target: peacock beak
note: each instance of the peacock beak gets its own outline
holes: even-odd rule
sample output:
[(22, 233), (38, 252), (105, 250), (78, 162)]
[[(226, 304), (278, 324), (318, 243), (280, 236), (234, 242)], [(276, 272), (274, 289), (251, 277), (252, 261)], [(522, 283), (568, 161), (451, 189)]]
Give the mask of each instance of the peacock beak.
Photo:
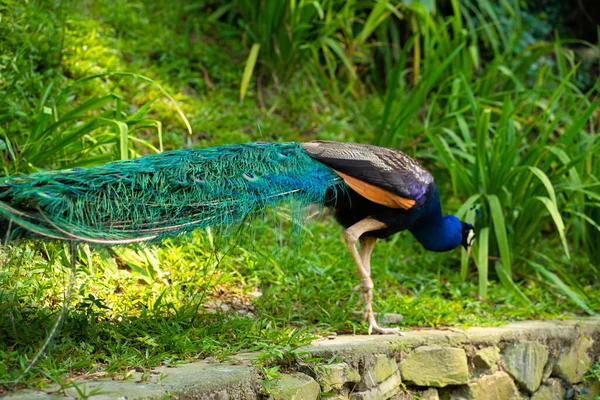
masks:
[(470, 230), (468, 234), (466, 244), (467, 242), (466, 248), (467, 254), (467, 258), (470, 258), (471, 254), (472, 245), (475, 239), (475, 234), (474, 230)]

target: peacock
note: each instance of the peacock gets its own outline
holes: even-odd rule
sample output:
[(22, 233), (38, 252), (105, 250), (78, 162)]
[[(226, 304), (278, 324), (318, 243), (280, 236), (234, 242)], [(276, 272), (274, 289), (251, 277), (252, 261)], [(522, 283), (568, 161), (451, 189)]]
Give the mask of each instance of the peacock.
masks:
[(159, 241), (164, 238), (208, 227), (225, 231), (244, 222), (253, 215), (287, 202), (295, 219), (305, 218), (307, 205), (318, 204), (334, 209), (335, 218), (344, 227), (343, 238), (357, 266), (362, 294), (365, 304), (364, 317), (368, 323), (368, 333), (388, 334), (397, 332), (398, 328), (383, 328), (378, 325), (372, 306), (373, 290), (370, 261), (372, 251), (377, 240), (407, 229), (428, 251), (443, 252), (452, 250), (462, 245), (468, 252), (475, 238), (474, 227), (452, 215), (443, 215), (433, 175), (412, 158), (398, 150), (363, 144), (328, 141), (314, 141), (303, 143), (270, 143), (260, 142), (171, 151), (89, 168), (77, 168), (0, 178), (0, 218), (5, 220), (5, 226), (17, 226), (31, 234), (54, 239), (110, 245)]

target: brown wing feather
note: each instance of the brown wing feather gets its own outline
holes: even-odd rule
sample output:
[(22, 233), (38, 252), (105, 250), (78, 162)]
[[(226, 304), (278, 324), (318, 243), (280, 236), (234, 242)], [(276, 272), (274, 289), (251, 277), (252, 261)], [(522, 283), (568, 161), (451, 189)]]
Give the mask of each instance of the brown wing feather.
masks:
[[(364, 196), (373, 201), (369, 196), (380, 200), (379, 204), (404, 204), (400, 208), (411, 207), (428, 193), (434, 182), (432, 175), (417, 162), (413, 159), (400, 151), (376, 146), (352, 143), (325, 141), (315, 141), (301, 144), (306, 152), (312, 157), (333, 169), (339, 175), (344, 174), (346, 183), (358, 192), (352, 185), (363, 187), (368, 184), (370, 189), (363, 189), (364, 193), (372, 193)], [(402, 200), (389, 200), (390, 195), (396, 196)], [(356, 179), (351, 184), (348, 177)], [(355, 181), (363, 182), (359, 184)]]
[(407, 210), (411, 208), (415, 204), (415, 200), (407, 199), (395, 194), (391, 192), (355, 178), (341, 172), (334, 170), (340, 177), (342, 177), (346, 184), (360, 195), (375, 203), (383, 205), (390, 208), (399, 208)]

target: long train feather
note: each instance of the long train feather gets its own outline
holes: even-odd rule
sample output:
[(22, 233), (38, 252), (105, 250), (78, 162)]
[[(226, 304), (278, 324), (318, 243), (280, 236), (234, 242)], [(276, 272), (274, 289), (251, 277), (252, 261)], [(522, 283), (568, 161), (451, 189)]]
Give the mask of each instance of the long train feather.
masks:
[(51, 238), (75, 240), (104, 244), (120, 244), (155, 240), (210, 226), (228, 228), (245, 220), (250, 213), (276, 206), (283, 201), (295, 200), (295, 218), (300, 218), (302, 206), (315, 203), (323, 203), (329, 190), (341, 187), (342, 181), (331, 169), (309, 157), (299, 143), (251, 143), (199, 149), (188, 149), (157, 154), (128, 161), (119, 161), (92, 168), (37, 173), (0, 179), (0, 216), (8, 219), (34, 233)]

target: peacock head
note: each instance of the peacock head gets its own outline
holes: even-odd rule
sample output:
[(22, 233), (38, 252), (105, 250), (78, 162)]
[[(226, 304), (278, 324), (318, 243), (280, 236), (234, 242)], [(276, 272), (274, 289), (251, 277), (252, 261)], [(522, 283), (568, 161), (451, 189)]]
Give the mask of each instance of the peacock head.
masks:
[[(468, 252), (475, 238), (474, 227), (470, 224), (463, 222), (454, 215), (445, 215), (442, 219), (433, 221), (427, 220), (422, 223), (417, 224), (409, 229), (419, 242), (429, 251), (442, 252), (450, 251), (462, 245), (463, 245)], [(442, 221), (441, 225), (438, 221)]]
[(462, 239), (461, 244), (465, 249), (467, 251), (467, 255), (470, 256), (471, 251), (471, 247), (476, 237), (473, 225), (461, 221), (462, 227)]

